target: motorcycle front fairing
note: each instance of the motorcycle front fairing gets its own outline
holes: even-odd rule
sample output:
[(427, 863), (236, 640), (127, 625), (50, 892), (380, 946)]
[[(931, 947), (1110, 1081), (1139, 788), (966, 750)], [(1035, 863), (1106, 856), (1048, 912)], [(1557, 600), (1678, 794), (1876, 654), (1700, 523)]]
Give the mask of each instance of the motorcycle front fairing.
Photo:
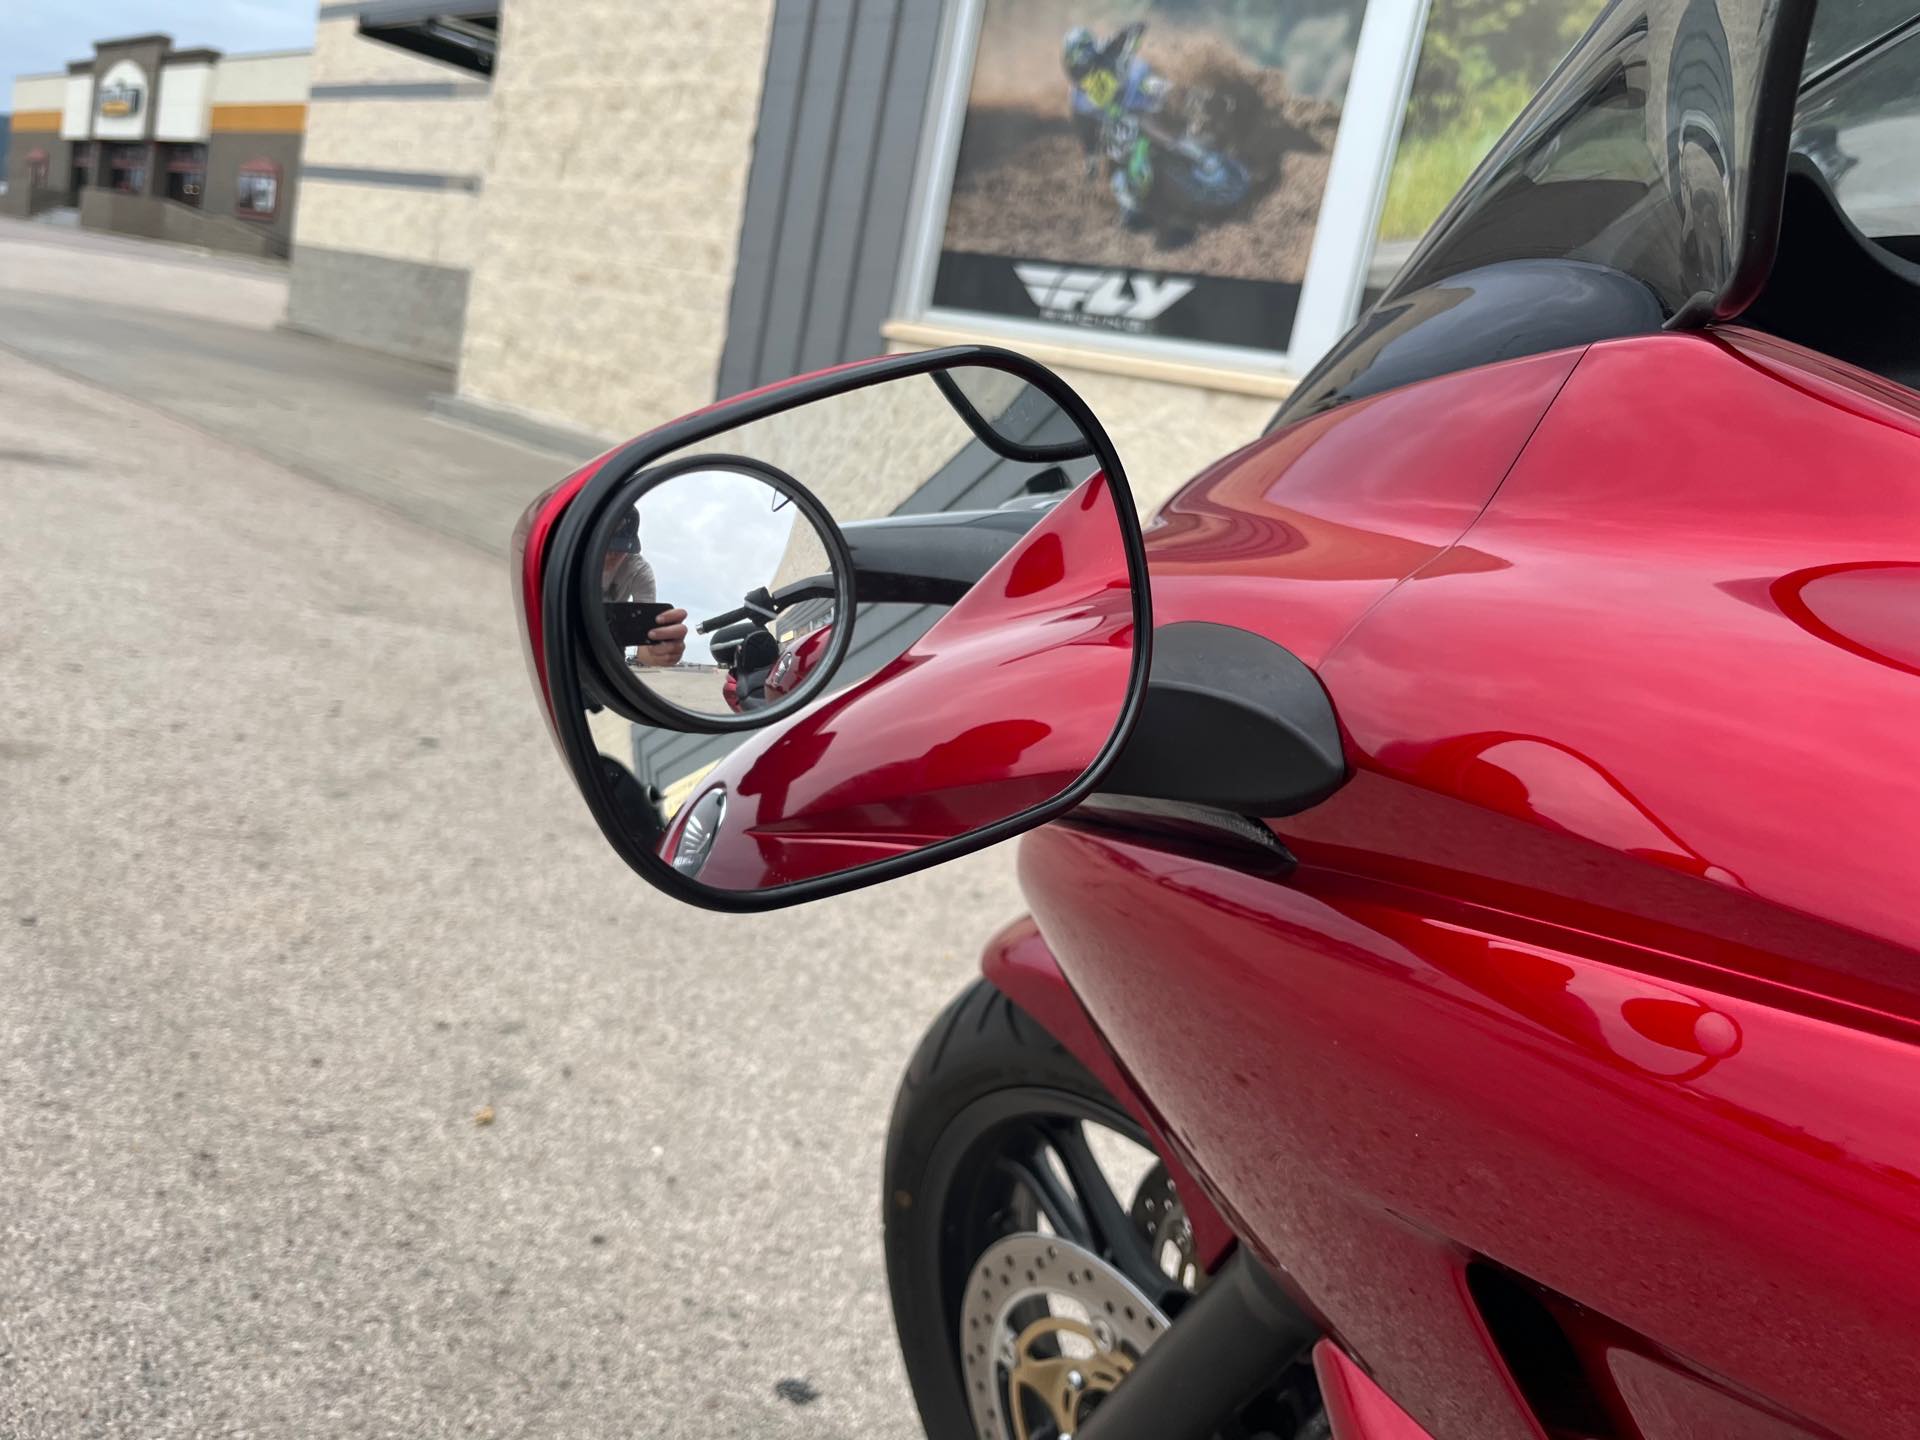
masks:
[[(1022, 841), (1020, 874), (1043, 939), (1101, 1037), (1238, 1238), (1285, 1276), (1391, 1398), (1437, 1436), (1509, 1440), (1552, 1434), (1910, 1435), (1912, 1329), (1887, 1330), (1915, 1261), (1893, 1230), (1914, 1167), (1894, 1097), (1911, 1088), (1886, 994), (1860, 996), (1852, 969), (1912, 960), (1845, 929), (1860, 887), (1826, 914), (1769, 903), (1752, 883), (1834, 871), (1779, 845), (1765, 866), (1728, 864), (1747, 810), (1781, 803), (1771, 787), (1711, 796), (1710, 774), (1747, 751), (1746, 717), (1708, 711), (1719, 663), (1752, 680), (1735, 638), (1759, 633), (1827, 680), (1843, 667), (1708, 563), (1745, 546), (1809, 553), (1828, 543), (1812, 520), (1742, 531), (1738, 476), (1760, 477), (1781, 506), (1816, 463), (1795, 422), (1884, 461), (1906, 423), (1852, 395), (1828, 411), (1758, 378), (1742, 344), (1689, 334), (1741, 313), (1772, 266), (1797, 86), (1812, 5), (1690, 2), (1611, 6), (1435, 227), (1388, 293), (1299, 389), (1267, 439), (1183, 491), (1148, 544), (1160, 623), (1238, 615), (1314, 665), (1353, 740), (1374, 737), (1353, 781), (1322, 807), (1270, 826), (1301, 863), (1286, 880), (1071, 815)], [(1662, 698), (1633, 687), (1634, 641), (1674, 660), (1664, 701), (1722, 737), (1659, 775), (1694, 819), (1571, 751), (1661, 749)], [(1660, 579), (1660, 564), (1619, 545), (1621, 479), (1679, 533), (1650, 537), (1695, 567), (1659, 615), (1590, 603)], [(1891, 676), (1850, 671), (1880, 701), (1856, 710), (1822, 760), (1838, 783), (1897, 695)], [(1454, 595), (1487, 599), (1483, 619), (1533, 648), (1517, 665), (1444, 605)], [(1861, 512), (1892, 533), (1864, 482), (1828, 536), (1867, 555)], [(1435, 474), (1459, 473), (1467, 514), (1427, 528)], [(1474, 714), (1479, 749), (1444, 744), (1448, 695)], [(1414, 441), (1393, 421), (1427, 398), (1436, 423)], [(1878, 795), (1865, 807), (1893, 838), (1899, 800)], [(1508, 726), (1484, 701), (1495, 684), (1524, 725)], [(1568, 1343), (1564, 1366), (1541, 1365), (1540, 1337)], [(1724, 484), (1710, 484), (1727, 443), (1745, 437)], [(1432, 611), (1433, 623), (1396, 637), (1388, 621)], [(1485, 448), (1470, 475), (1456, 441), (1473, 435)], [(1614, 689), (1595, 688), (1586, 657), (1606, 660)], [(1473, 417), (1511, 411), (1498, 438)], [(1808, 1100), (1806, 1078), (1846, 1075)], [(1804, 1263), (1816, 1238), (1828, 1278)]]
[(1623, 0), (1606, 8), (1439, 217), (1384, 293), (1291, 394), (1274, 422), (1281, 425), (1388, 388), (1525, 354), (1667, 329), (1697, 329), (1735, 316), (1760, 294), (1776, 255), (1799, 78), (1816, 12), (1812, 0)]

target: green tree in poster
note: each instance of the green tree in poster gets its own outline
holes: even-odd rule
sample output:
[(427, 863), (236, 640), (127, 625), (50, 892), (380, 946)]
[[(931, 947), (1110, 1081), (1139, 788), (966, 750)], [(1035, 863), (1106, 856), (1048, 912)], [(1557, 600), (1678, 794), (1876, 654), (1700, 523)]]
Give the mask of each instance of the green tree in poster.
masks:
[(1427, 23), (1379, 230), (1382, 240), (1410, 240), (1422, 234), (1598, 13), (1603, 0), (1434, 0)]

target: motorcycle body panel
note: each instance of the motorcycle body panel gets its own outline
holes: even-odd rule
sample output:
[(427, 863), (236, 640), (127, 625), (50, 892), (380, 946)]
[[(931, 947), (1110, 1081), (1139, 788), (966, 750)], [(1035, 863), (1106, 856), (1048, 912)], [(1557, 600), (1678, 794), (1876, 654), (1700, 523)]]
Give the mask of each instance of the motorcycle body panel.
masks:
[[(705, 882), (730, 890), (764, 889), (922, 848), (1060, 795), (1080, 776), (1108, 738), (1126, 696), (1133, 659), (1133, 607), (1111, 487), (1097, 474), (1051, 509), (904, 653), (791, 721), (753, 734), (705, 777), (661, 842), (668, 857), (701, 797), (724, 786), (728, 816), (698, 872)], [(955, 736), (949, 701), (963, 693), (984, 719)], [(1058, 692), (1084, 700), (1070, 709), (1048, 702)]]
[(1333, 1440), (1433, 1440), (1430, 1436), (1337, 1346), (1324, 1340), (1315, 1346), (1313, 1360)]
[[(1280, 879), (1092, 826), (1057, 822), (1022, 842), (1021, 879), (1049, 949), (1175, 1147), (1243, 1239), (1285, 1275), (1389, 1396), (1440, 1439), (1587, 1433), (1546, 1422), (1570, 1393), (1624, 1437), (1845, 1435), (1878, 1440), (1920, 1434), (1920, 912), (1912, 903), (1920, 819), (1920, 404), (1909, 393), (1777, 341), (1737, 331), (1624, 340), (1592, 347), (1453, 543), (1441, 538), (1470, 494), (1434, 509), (1439, 535), (1410, 524), (1404, 491), (1430, 490), (1442, 453), (1358, 426), (1341, 529), (1385, 573), (1425, 546), (1403, 584), (1305, 540), (1328, 518), (1278, 473), (1270, 490), (1309, 515), (1257, 537), (1218, 583), (1239, 615), (1313, 663), (1338, 709), (1355, 777), (1320, 807), (1269, 823), (1300, 863)], [(1189, 619), (1204, 602), (1182, 583), (1182, 548), (1224, 550), (1251, 520), (1232, 464), (1177, 500), (1153, 545), (1158, 616)], [(1492, 1274), (1550, 1316), (1578, 1372), (1546, 1380), (1505, 1342), (1481, 1281)]]
[(1452, 545), (1480, 514), (1580, 357), (1576, 349), (1506, 362), (1380, 394), (1268, 435), (1213, 465), (1163, 508), (1148, 534), (1156, 625), (1195, 621), (1232, 625), (1280, 643), (1309, 666), (1316, 666), (1376, 602)]

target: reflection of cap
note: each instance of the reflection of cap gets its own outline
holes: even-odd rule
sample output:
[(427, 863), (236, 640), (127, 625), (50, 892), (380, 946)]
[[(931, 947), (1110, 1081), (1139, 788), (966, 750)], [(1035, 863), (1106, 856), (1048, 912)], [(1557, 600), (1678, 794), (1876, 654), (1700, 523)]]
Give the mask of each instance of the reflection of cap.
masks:
[(637, 511), (628, 508), (617, 521), (609, 539), (609, 550), (625, 553), (638, 553), (640, 549)]

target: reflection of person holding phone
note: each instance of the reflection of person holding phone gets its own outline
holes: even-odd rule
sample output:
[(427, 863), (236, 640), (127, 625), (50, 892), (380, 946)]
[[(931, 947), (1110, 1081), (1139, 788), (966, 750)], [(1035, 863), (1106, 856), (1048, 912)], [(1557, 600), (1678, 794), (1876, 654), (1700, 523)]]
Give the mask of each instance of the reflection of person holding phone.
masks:
[[(617, 524), (603, 559), (603, 601), (610, 603), (656, 603), (656, 583), (653, 568), (641, 552), (637, 513), (629, 509)], [(663, 610), (648, 633), (649, 644), (635, 646), (628, 663), (642, 666), (667, 667), (680, 663), (685, 651), (687, 611), (678, 607)]]

